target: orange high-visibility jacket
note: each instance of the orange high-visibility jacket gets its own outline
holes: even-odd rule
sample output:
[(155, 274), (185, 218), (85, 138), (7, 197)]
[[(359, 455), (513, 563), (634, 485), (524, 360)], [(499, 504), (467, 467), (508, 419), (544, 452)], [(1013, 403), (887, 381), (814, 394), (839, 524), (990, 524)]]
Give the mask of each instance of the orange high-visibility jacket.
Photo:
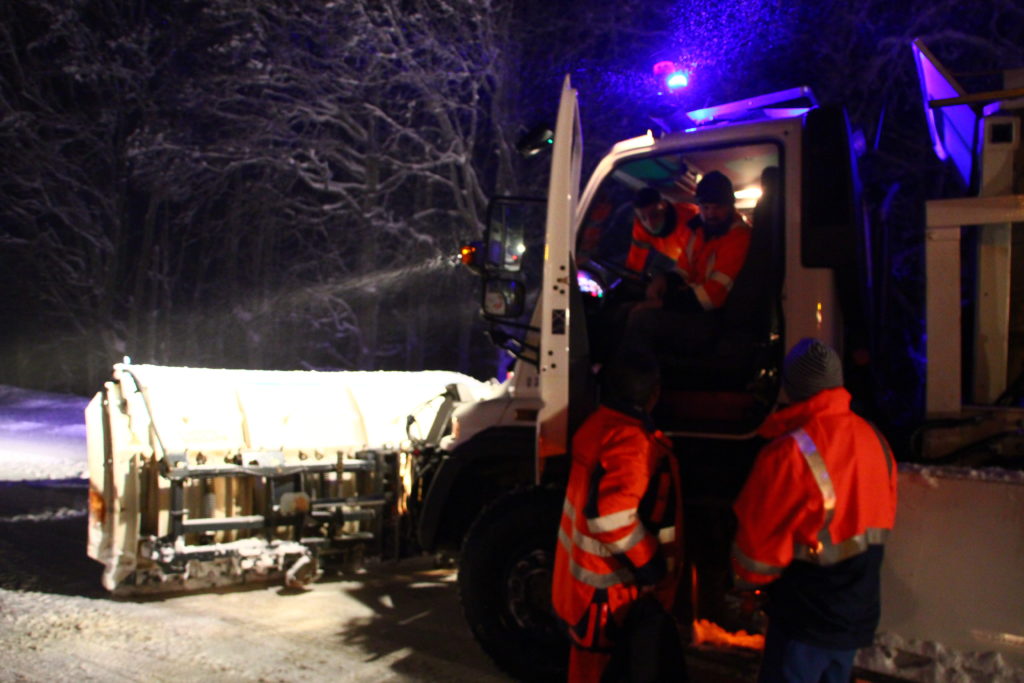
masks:
[(677, 260), (676, 269), (693, 290), (697, 300), (706, 311), (719, 308), (724, 304), (745, 261), (751, 238), (751, 228), (737, 211), (727, 232), (719, 237), (706, 239), (704, 227), (686, 228), (689, 234), (685, 245)]
[(832, 388), (772, 415), (760, 429), (763, 436), (775, 439), (762, 449), (733, 508), (739, 523), (732, 554), (732, 565), (737, 587), (755, 589), (777, 579), (794, 560), (822, 566), (833, 565), (863, 552), (872, 544), (883, 544), (894, 524), (897, 494), (897, 470), (889, 446), (875, 428), (850, 410), (850, 395), (844, 388)]
[(638, 597), (638, 586), (654, 585), (661, 604), (671, 610), (677, 574), (681, 569), (682, 511), (677, 467), (668, 440), (658, 432), (647, 431), (642, 419), (602, 405), (584, 422), (573, 439), (571, 470), (560, 525), (552, 589), (553, 604), (557, 614), (569, 627), (572, 640), (577, 647), (599, 650), (610, 648), (611, 620), (621, 624), (628, 606)]
[(663, 235), (652, 235), (646, 230), (638, 219), (634, 219), (630, 249), (626, 262), (626, 268), (638, 273), (649, 271), (654, 260), (650, 258), (653, 251), (663, 256), (667, 268), (676, 263), (693, 231), (688, 227), (688, 223), (700, 215), (697, 205), (684, 203), (671, 203), (675, 213), (675, 225)]

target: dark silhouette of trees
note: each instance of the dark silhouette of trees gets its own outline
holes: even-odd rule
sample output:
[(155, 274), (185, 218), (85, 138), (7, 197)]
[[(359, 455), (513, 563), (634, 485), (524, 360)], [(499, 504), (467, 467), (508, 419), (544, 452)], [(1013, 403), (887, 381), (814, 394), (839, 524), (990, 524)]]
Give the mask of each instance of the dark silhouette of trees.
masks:
[[(975, 72), (1024, 63), (1019, 29), (1024, 23), (1019, 2), (1003, 0), (968, 6), (953, 0), (825, 3), (665, 1), (403, 0), (256, 3), (243, 0), (20, 0), (0, 7), (0, 382), (91, 393), (122, 355), (158, 363), (273, 368), (452, 368), (487, 376), (495, 358), (476, 325), (477, 283), (450, 262), (461, 240), (479, 236), (490, 194), (543, 194), (548, 158), (520, 159), (514, 152), (516, 139), (534, 124), (552, 120), (562, 76), (569, 72), (581, 93), (587, 166), (614, 141), (644, 132), (661, 106), (689, 108), (801, 84), (811, 84), (823, 101), (845, 104), (865, 141), (862, 169), (878, 236), (891, 263), (890, 327), (913, 349), (912, 316), (918, 315), (920, 202), (948, 180), (929, 152), (908, 45), (919, 34), (956, 67)], [(650, 64), (672, 58), (702, 69), (684, 100), (670, 103), (651, 94)]]
[(500, 60), (509, 16), (502, 3), (247, 3), (230, 0), (186, 3), (86, 2), (70, 7), (43, 0), (0, 9), (6, 48), (3, 56), (2, 197), (4, 285), (24, 295), (23, 305), (8, 305), (3, 381), (83, 389), (94, 388), (122, 354), (153, 362), (254, 367), (449, 367), (486, 373), (472, 354), (475, 303), (468, 274), (456, 270), (450, 258), (464, 238), (479, 234), (488, 197), (498, 180), (515, 190), (505, 73)]

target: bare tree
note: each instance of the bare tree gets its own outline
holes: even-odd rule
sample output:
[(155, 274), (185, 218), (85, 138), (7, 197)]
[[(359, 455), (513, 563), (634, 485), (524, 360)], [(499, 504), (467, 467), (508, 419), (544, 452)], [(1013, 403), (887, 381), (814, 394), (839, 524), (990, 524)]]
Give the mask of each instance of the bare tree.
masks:
[(81, 370), (80, 358), (102, 348), (105, 356), (124, 351), (124, 331), (117, 299), (107, 295), (126, 267), (122, 245), (127, 204), (127, 139), (137, 114), (144, 81), (137, 76), (147, 70), (146, 35), (132, 32), (137, 16), (113, 3), (95, 2), (80, 13), (56, 3), (6, 4), (0, 11), (2, 37), (0, 59), (0, 164), (5, 169), (0, 188), (0, 246), (6, 283), (18, 293), (17, 308), (11, 315), (6, 342), (22, 349), (13, 371), (20, 372), (24, 365), (37, 364), (48, 381), (58, 381), (70, 366)]
[[(263, 367), (375, 367), (425, 363), (468, 368), (473, 299), (449, 259), (461, 237), (478, 234), (489, 191), (500, 174), (511, 185), (512, 145), (506, 141), (500, 56), (507, 37), (507, 8), (502, 2), (264, 3), (224, 0), (199, 3), (82, 3), (66, 9), (58, 3), (39, 0), (4, 10), (3, 129), (5, 167), (17, 171), (2, 185), (6, 274), (36, 302), (19, 316), (46, 309), (52, 335), (41, 355), (72, 347), (89, 351), (68, 356), (69, 367), (87, 365), (93, 373), (83, 384), (95, 386), (111, 362), (126, 352), (146, 360)], [(439, 353), (413, 352), (452, 330), (462, 332)], [(425, 304), (438, 304), (452, 320), (419, 314)], [(426, 277), (435, 301), (423, 296)]]
[[(461, 239), (478, 236), (490, 193), (541, 194), (546, 182), (547, 158), (517, 159), (513, 143), (528, 125), (553, 117), (561, 76), (569, 71), (582, 94), (589, 162), (616, 139), (643, 132), (658, 102), (638, 93), (654, 59), (686, 59), (710, 69), (689, 96), (694, 105), (808, 82), (825, 101), (845, 103), (868, 145), (864, 163), (870, 196), (896, 263), (913, 264), (913, 202), (897, 201), (912, 187), (933, 188), (919, 115), (907, 42), (913, 34), (977, 69), (1019, 58), (1021, 9), (1013, 0), (963, 8), (952, 0), (902, 4), (869, 0), (842, 4), (757, 2), (745, 3), (641, 1), (549, 3), (536, 0), (377, 0), (373, 2), (171, 0), (20, 0), (0, 8), (0, 286), (18, 295), (3, 297), (0, 312), (11, 322), (0, 333), (0, 381), (27, 382), (20, 368), (46, 367), (43, 385), (91, 389), (122, 354), (159, 362), (277, 367), (451, 367), (485, 373), (473, 360), (491, 353), (474, 347), (474, 282), (449, 262)], [(912, 310), (915, 295), (910, 284), (896, 288)], [(825, 20), (832, 29), (826, 41), (817, 32)]]

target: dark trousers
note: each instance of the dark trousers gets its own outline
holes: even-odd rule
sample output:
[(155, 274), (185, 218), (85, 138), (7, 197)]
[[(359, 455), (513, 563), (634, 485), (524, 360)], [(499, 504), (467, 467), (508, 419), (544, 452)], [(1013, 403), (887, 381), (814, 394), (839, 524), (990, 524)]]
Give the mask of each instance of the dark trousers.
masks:
[(790, 638), (778, 629), (769, 626), (759, 675), (757, 683), (849, 683), (851, 676), (856, 649), (830, 649), (813, 646)]
[(687, 683), (688, 676), (684, 650), (676, 622), (652, 594), (641, 597), (631, 605), (621, 630), (617, 637), (611, 658), (603, 672), (600, 683)]

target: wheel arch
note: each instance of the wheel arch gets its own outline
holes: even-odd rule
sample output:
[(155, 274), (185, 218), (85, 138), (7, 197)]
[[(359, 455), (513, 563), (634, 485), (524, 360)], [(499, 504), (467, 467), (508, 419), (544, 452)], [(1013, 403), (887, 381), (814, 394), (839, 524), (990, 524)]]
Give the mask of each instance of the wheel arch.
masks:
[(565, 681), (569, 645), (567, 630), (554, 612), (551, 601), (551, 584), (564, 491), (556, 487), (525, 485), (507, 492), (490, 502), (477, 517), (466, 536), (460, 556), (458, 577), (459, 597), (467, 623), (482, 648), (499, 668), (519, 680)]
[(522, 485), (531, 483), (533, 478), (535, 443), (535, 429), (531, 426), (517, 427), (497, 427), (485, 430), (458, 447), (445, 459), (431, 482), (425, 497), (417, 533), (420, 546), (429, 552), (441, 549), (457, 551), (465, 534), (481, 510), (499, 495)]

